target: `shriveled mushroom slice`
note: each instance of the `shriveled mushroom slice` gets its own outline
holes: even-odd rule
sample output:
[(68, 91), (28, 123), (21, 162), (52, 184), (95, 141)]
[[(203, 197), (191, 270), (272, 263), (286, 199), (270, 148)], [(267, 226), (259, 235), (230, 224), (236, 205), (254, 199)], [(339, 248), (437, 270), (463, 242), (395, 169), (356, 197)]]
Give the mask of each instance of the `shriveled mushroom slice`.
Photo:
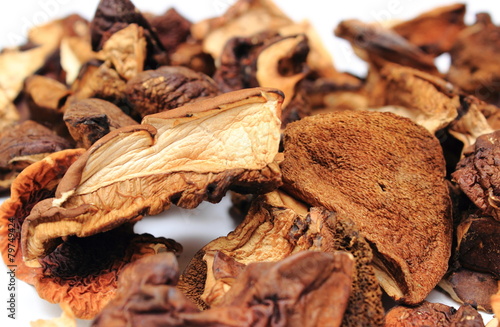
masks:
[(168, 57), (163, 46), (156, 33), (151, 27), (146, 19), (134, 5), (130, 0), (101, 0), (97, 8), (92, 21), (90, 25), (92, 49), (97, 52), (104, 48), (105, 44), (112, 36), (121, 30), (133, 25), (137, 26), (144, 35), (147, 45), (147, 49), (144, 63), (147, 69), (153, 69), (159, 66), (168, 64)]
[(130, 102), (134, 110), (139, 113), (142, 117), (179, 107), (189, 103), (216, 96), (221, 93), (215, 82), (208, 76), (185, 67), (164, 66), (154, 70), (149, 70), (138, 74), (127, 82), (126, 92), (127, 98)]
[(83, 149), (69, 149), (50, 154), (41, 160), (30, 165), (19, 174), (12, 184), (11, 188), (10, 197), (4, 201), (0, 207), (0, 248), (4, 262), (8, 265), (12, 264), (17, 266), (17, 270), (16, 277), (31, 284), (33, 283), (34, 275), (31, 273), (32, 269), (26, 267), (22, 258), (20, 239), (21, 226), (32, 208), (37, 202), (54, 196), (56, 187), (68, 168), (84, 151)]
[(8, 189), (10, 185), (19, 173), (29, 165), (42, 159), (51, 153), (66, 149), (72, 148), (72, 144), (67, 140), (57, 135), (51, 130), (44, 126), (33, 121), (29, 120), (22, 123), (11, 126), (0, 132), (0, 191), (4, 191)]
[(173, 255), (161, 254), (140, 260), (128, 267), (120, 277), (120, 284), (117, 295), (94, 321), (92, 326), (138, 326), (146, 324), (148, 326), (269, 326), (273, 325), (288, 326), (340, 326), (350, 289), (353, 260), (350, 254), (343, 252), (324, 253), (310, 251), (298, 253), (279, 262), (254, 263), (245, 267), (232, 288), (224, 297), (224, 301), (221, 306), (200, 312), (179, 290), (174, 287), (177, 279), (176, 271), (177, 267)]
[(113, 228), (127, 221), (137, 221), (145, 215), (154, 215), (168, 208), (172, 203), (185, 208), (194, 208), (204, 200), (219, 202), (228, 189), (244, 192), (264, 193), (273, 190), (281, 184), (281, 174), (273, 158), (277, 155), (280, 139), (280, 113), (283, 96), (279, 90), (259, 88), (233, 92), (158, 114), (145, 117), (142, 125), (131, 126), (115, 130), (96, 142), (68, 171), (58, 187), (55, 198), (45, 200), (37, 205), (23, 225), (23, 253), (27, 261), (33, 261), (50, 253), (60, 238), (71, 235), (87, 236)]
[(457, 169), (452, 175), (453, 179), (474, 204), (479, 208), (482, 214), (486, 215), (490, 215), (498, 221), (500, 221), (500, 166), (497, 159), (500, 155), (500, 130), (495, 132), (483, 135), (477, 138), (475, 144), (467, 149), (462, 160), (457, 165)]
[(375, 23), (370, 24), (353, 19), (341, 21), (335, 30), (335, 35), (349, 41), (358, 55), (365, 61), (379, 65), (385, 62), (389, 62), (411, 67), (431, 73), (436, 74), (437, 70), (434, 64), (433, 57), (425, 53), (417, 46), (413, 44), (395, 32), (389, 29)]
[(147, 53), (147, 43), (144, 34), (144, 29), (136, 24), (131, 24), (126, 27), (116, 32), (107, 39), (103, 46), (101, 51), (97, 54), (97, 58), (103, 61), (108, 61), (112, 66), (124, 80), (129, 80), (144, 69), (144, 66)]
[(239, 0), (230, 7), (222, 16), (201, 21), (192, 25), (191, 32), (194, 38), (199, 40), (203, 40), (203, 47), (204, 51), (210, 54), (218, 61), (225, 45), (227, 41), (234, 37), (247, 37), (264, 31), (275, 30), (292, 23), (292, 20), (287, 16), (270, 0)]
[(470, 305), (463, 305), (456, 309), (447, 305), (439, 303), (432, 303), (425, 301), (416, 307), (397, 306), (389, 310), (386, 315), (384, 327), (424, 327), (428, 326), (441, 327), (450, 327), (454, 326), (467, 327), (483, 327), (484, 325), (482, 318), (478, 311)]
[(187, 41), (191, 34), (190, 31), (192, 24), (189, 20), (184, 17), (174, 8), (170, 8), (161, 15), (154, 15), (151, 17), (146, 17), (151, 26), (156, 32), (160, 41), (168, 55), (170, 56), (174, 53), (178, 46)]
[(433, 134), (438, 130), (447, 127), (458, 115), (458, 109), (460, 106), (460, 100), (459, 93), (448, 83), (442, 79), (418, 70), (394, 64), (388, 64), (378, 73), (373, 71), (373, 74), (379, 74), (376, 82), (372, 84), (367, 85), (368, 96), (370, 108), (377, 108), (385, 106), (391, 107), (381, 108), (381, 111), (389, 111), (411, 119), (415, 122), (423, 126)]
[(406, 39), (411, 43), (417, 46), (425, 52), (433, 56), (437, 56), (450, 50), (454, 44), (459, 34), (466, 26), (464, 21), (464, 17), (466, 12), (466, 5), (461, 3), (458, 3), (439, 7), (423, 13), (412, 19), (398, 23), (390, 28)]
[(421, 303), (446, 272), (451, 251), (452, 235), (451, 202), (445, 178), (445, 163), (439, 141), (425, 129), (408, 119), (389, 113), (361, 111), (344, 111), (334, 113), (310, 116), (286, 126), (283, 137), (284, 159), (280, 164), (283, 176), (283, 188), (299, 199), (313, 206), (323, 206), (343, 217), (352, 219), (374, 250), (377, 276), (382, 286), (391, 297), (408, 304)]
[(500, 50), (500, 36), (499, 38), (500, 27), (493, 24), (488, 14), (482, 14), (477, 16), (477, 22), (473, 25), (463, 30), (460, 34), (452, 49), (450, 50), (451, 64), (447, 77), (448, 80), (470, 94), (474, 95), (480, 99), (489, 103), (500, 105), (500, 99), (499, 95), (500, 76), (499, 72), (500, 62), (497, 55)]
[(76, 142), (77, 146), (88, 149), (94, 143), (105, 135), (112, 131), (125, 126), (136, 125), (137, 122), (112, 103), (96, 98), (77, 100), (67, 106), (64, 115), (64, 121), (71, 135)]
[(500, 241), (498, 236), (500, 235), (500, 222), (490, 217), (480, 217), (472, 215), (460, 223), (457, 229), (458, 239), (457, 252), (458, 260), (461, 266), (471, 270), (490, 273), (500, 279)]
[(85, 63), (96, 58), (96, 53), (92, 51), (89, 39), (78, 37), (66, 37), (61, 40), (60, 51), (60, 65), (66, 74), (65, 81), (67, 85), (72, 85), (78, 76), (80, 70)]
[(209, 243), (197, 253), (181, 276), (178, 287), (202, 308), (222, 306), (225, 294), (234, 286), (234, 280), (242, 269), (237, 266), (258, 262), (279, 261), (301, 251), (310, 250), (327, 252), (346, 251), (352, 254), (355, 260), (355, 270), (353, 274), (352, 290), (348, 306), (345, 312), (343, 326), (380, 326), (383, 318), (383, 310), (381, 302), (381, 292), (372, 267), (372, 255), (369, 245), (350, 222), (335, 214), (319, 208), (308, 208), (284, 193), (275, 191), (260, 197), (255, 200), (243, 222), (226, 237), (219, 238)]
[(446, 274), (446, 276), (439, 282), (438, 286), (454, 300), (459, 303), (464, 303), (473, 305), (479, 309), (489, 313), (493, 312), (490, 302), (491, 296), (499, 291), (498, 282), (498, 278), (489, 273), (483, 273), (463, 268), (459, 268)]

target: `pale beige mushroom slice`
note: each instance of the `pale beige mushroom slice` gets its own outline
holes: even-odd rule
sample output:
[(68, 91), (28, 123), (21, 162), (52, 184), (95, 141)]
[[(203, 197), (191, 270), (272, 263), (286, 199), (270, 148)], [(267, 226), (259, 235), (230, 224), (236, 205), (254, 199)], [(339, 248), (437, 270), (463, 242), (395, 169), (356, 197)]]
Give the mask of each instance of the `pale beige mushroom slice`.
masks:
[(134, 222), (146, 215), (157, 214), (168, 208), (172, 203), (185, 208), (194, 208), (204, 200), (219, 202), (228, 189), (244, 192), (262, 193), (270, 191), (281, 185), (281, 173), (274, 159), (278, 152), (280, 137), (282, 92), (275, 89), (256, 88), (232, 92), (144, 118), (142, 124), (117, 129), (99, 140), (76, 162), (71, 166), (59, 184), (55, 197), (41, 202), (35, 206), (22, 227), (23, 255), (28, 264), (38, 265), (36, 259), (49, 254), (64, 236), (75, 235), (81, 237), (112, 229), (126, 222)]
[(286, 15), (270, 0), (239, 0), (226, 11), (222, 16), (214, 18), (203, 20), (192, 25), (191, 32), (194, 38), (199, 40), (203, 40), (203, 50), (213, 56), (217, 62), (227, 41), (235, 36), (246, 37), (268, 30), (276, 30), (284, 26), (291, 24), (292, 20)]

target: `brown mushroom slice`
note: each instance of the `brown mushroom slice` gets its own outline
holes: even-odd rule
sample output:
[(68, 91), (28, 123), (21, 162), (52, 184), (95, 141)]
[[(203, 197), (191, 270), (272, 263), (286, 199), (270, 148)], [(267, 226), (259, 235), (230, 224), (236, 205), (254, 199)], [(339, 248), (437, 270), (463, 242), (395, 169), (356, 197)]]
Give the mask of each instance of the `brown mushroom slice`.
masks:
[(170, 56), (174, 53), (178, 46), (187, 41), (191, 34), (190, 31), (192, 23), (184, 17), (174, 8), (170, 8), (161, 15), (154, 15), (151, 17), (146, 17), (151, 26), (156, 32), (158, 37), (166, 52)]
[(72, 85), (77, 78), (82, 67), (86, 63), (96, 58), (96, 53), (92, 51), (90, 41), (85, 38), (77, 37), (66, 37), (61, 40), (60, 51), (60, 61), (61, 67), (66, 73), (65, 81), (67, 85)]
[(71, 135), (75, 141), (78, 147), (86, 148), (87, 149), (94, 143), (105, 135), (112, 131), (125, 126), (136, 125), (137, 122), (112, 103), (96, 98), (77, 100), (67, 106), (64, 115), (64, 121)]
[(74, 237), (69, 237), (50, 254), (40, 260), (41, 268), (34, 268), (41, 272), (36, 277), (33, 284), (40, 297), (50, 302), (67, 304), (79, 319), (92, 319), (114, 297), (120, 272), (130, 263), (142, 257), (154, 255), (161, 252), (172, 252), (178, 255), (182, 251), (182, 247), (172, 239), (156, 238), (148, 234), (134, 234), (132, 224), (124, 224), (119, 227), (109, 231), (82, 238)]
[(298, 253), (279, 262), (254, 263), (247, 266), (235, 281), (233, 288), (225, 295), (224, 302), (221, 306), (200, 312), (179, 290), (174, 287), (177, 279), (176, 271), (177, 265), (172, 255), (162, 254), (137, 261), (124, 271), (120, 277), (118, 294), (93, 322), (92, 326), (138, 326), (142, 325), (153, 326), (266, 326), (274, 325), (287, 326), (340, 326), (350, 290), (351, 276), (353, 268), (353, 260), (350, 254), (343, 252), (324, 253), (309, 251)]
[(464, 157), (457, 165), (457, 169), (452, 175), (453, 179), (474, 204), (479, 208), (482, 214), (486, 215), (490, 215), (498, 221), (500, 221), (500, 166), (496, 160), (500, 155), (500, 130), (495, 132), (483, 135), (477, 138), (475, 144), (465, 151)]
[(384, 327), (424, 327), (428, 326), (439, 327), (449, 327), (453, 326), (470, 327), (485, 327), (482, 318), (478, 311), (469, 305), (461, 305), (458, 309), (441, 303), (432, 303), (425, 301), (416, 307), (397, 306), (389, 310), (386, 315)]
[(91, 32), (91, 39), (92, 49), (97, 52), (104, 48), (104, 46), (112, 36), (121, 30), (127, 28), (131, 25), (136, 26), (144, 35), (147, 46), (147, 54), (144, 56), (145, 62), (143, 62), (147, 69), (153, 69), (159, 66), (168, 64), (168, 57), (163, 46), (156, 33), (151, 27), (146, 19), (134, 5), (130, 0), (101, 0), (97, 8), (90, 26)]
[(421, 49), (393, 31), (374, 23), (370, 24), (354, 19), (341, 21), (335, 30), (335, 35), (349, 41), (358, 55), (364, 60), (371, 63), (375, 63), (379, 65), (384, 62), (389, 62), (407, 66), (431, 73), (436, 74), (437, 70), (435, 66), (433, 57), (425, 53)]
[(19, 173), (29, 165), (42, 159), (51, 153), (66, 149), (72, 148), (72, 144), (67, 140), (57, 135), (51, 130), (44, 126), (33, 121), (29, 120), (5, 129), (0, 134), (0, 191), (6, 191)]
[(84, 151), (83, 149), (68, 149), (50, 154), (41, 160), (30, 165), (21, 172), (13, 182), (11, 188), (10, 197), (3, 202), (0, 207), (0, 247), (3, 259), (5, 264), (9, 265), (13, 264), (17, 266), (16, 277), (32, 285), (34, 276), (33, 269), (26, 267), (22, 258), (20, 239), (20, 229), (25, 219), (34, 205), (41, 200), (54, 196), (56, 187), (68, 168)]
[(450, 52), (451, 60), (451, 65), (447, 75), (448, 80), (466, 92), (473, 95), (486, 102), (499, 105), (500, 77), (499, 73), (500, 61), (497, 55), (500, 50), (500, 40), (499, 35), (500, 27), (494, 25), (491, 20), (488, 14), (479, 14), (477, 20), (477, 22), (462, 31)]
[(149, 70), (138, 74), (127, 82), (126, 90), (127, 98), (130, 102), (134, 110), (143, 117), (147, 115), (154, 114), (179, 107), (189, 103), (212, 97), (221, 93), (215, 82), (208, 76), (202, 73), (196, 72), (186, 67), (164, 66), (154, 70)]
[(471, 215), (467, 219), (463, 220), (457, 228), (458, 240), (457, 251), (458, 261), (462, 267), (475, 271), (491, 273), (500, 280), (500, 242), (499, 238), (500, 232), (500, 222), (490, 217)]
[(350, 222), (335, 214), (319, 208), (312, 208), (308, 211), (307, 207), (284, 193), (275, 191), (262, 196), (255, 200), (243, 222), (232, 232), (228, 236), (219, 238), (209, 243), (196, 254), (181, 276), (178, 287), (201, 308), (221, 305), (225, 294), (229, 291), (234, 282), (230, 282), (227, 277), (236, 278), (234, 271), (221, 277), (221, 264), (216, 261), (219, 252), (231, 258), (232, 267), (243, 264), (247, 265), (253, 262), (279, 261), (301, 251), (312, 250), (327, 252), (346, 251), (354, 256), (356, 266), (353, 276), (352, 290), (348, 306), (345, 312), (343, 326), (381, 326), (383, 314), (380, 289), (372, 265), (372, 255), (369, 245)]
[(499, 291), (498, 282), (498, 278), (489, 273), (483, 273), (463, 268), (460, 268), (448, 273), (439, 283), (438, 286), (454, 300), (459, 303), (465, 303), (470, 304), (488, 313), (492, 313), (492, 309), (490, 301), (491, 296)]
[(227, 41), (234, 37), (248, 37), (264, 31), (275, 30), (292, 23), (292, 20), (288, 17), (270, 0), (239, 0), (232, 5), (222, 16), (208, 19), (193, 24), (191, 31), (194, 38), (199, 40), (203, 40), (203, 50), (211, 55), (217, 62)]
[(416, 304), (424, 300), (446, 272), (451, 251), (452, 233), (451, 201), (445, 178), (445, 163), (439, 141), (425, 129), (408, 119), (389, 113), (361, 111), (344, 111), (327, 114), (310, 116), (286, 126), (283, 137), (284, 159), (280, 164), (283, 176), (283, 188), (297, 198), (313, 206), (323, 206), (343, 217), (353, 220), (357, 227), (374, 249), (377, 277), (385, 291), (396, 300), (409, 304)]
[(464, 22), (464, 18), (466, 11), (466, 5), (461, 3), (458, 3), (439, 7), (423, 13), (412, 19), (391, 26), (391, 29), (406, 39), (411, 43), (416, 45), (426, 53), (435, 56), (439, 55), (450, 50), (454, 44), (459, 34), (466, 26)]
[(459, 93), (448, 83), (442, 79), (418, 70), (394, 64), (388, 64), (383, 67), (379, 73), (378, 80), (374, 85), (368, 85), (367, 88), (370, 108), (375, 108), (386, 106), (390, 106), (385, 109), (404, 117), (410, 118), (415, 122), (423, 126), (433, 134), (437, 131), (446, 127), (458, 116), (458, 109), (460, 106), (460, 100)]
[(145, 215), (154, 215), (166, 210), (172, 203), (185, 208), (194, 208), (204, 200), (219, 202), (228, 189), (244, 192), (268, 192), (281, 185), (281, 174), (273, 158), (277, 155), (280, 139), (280, 113), (283, 96), (279, 90), (259, 88), (228, 93), (158, 114), (145, 117), (142, 125), (130, 126), (115, 130), (99, 140), (68, 171), (58, 187), (55, 198), (46, 200), (36, 206), (23, 225), (23, 253), (27, 261), (33, 261), (50, 253), (61, 238), (70, 235), (87, 236), (113, 228), (127, 221), (137, 221)]
[(13, 102), (9, 100), (5, 92), (0, 89), (0, 130), (3, 131), (11, 126), (16, 124), (21, 118), (19, 113), (16, 107)]

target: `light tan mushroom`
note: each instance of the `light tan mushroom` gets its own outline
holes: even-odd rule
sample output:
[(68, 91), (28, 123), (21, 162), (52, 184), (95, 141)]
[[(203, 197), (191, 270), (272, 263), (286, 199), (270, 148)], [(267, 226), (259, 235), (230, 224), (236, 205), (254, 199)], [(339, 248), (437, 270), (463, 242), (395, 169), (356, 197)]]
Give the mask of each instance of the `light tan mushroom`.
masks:
[(115, 130), (99, 140), (68, 170), (58, 187), (55, 198), (45, 200), (36, 205), (23, 225), (22, 237), (24, 258), (30, 264), (37, 265), (37, 258), (43, 257), (52, 251), (62, 237), (73, 235), (81, 237), (112, 229), (123, 223), (136, 221), (146, 215), (154, 215), (168, 208), (172, 203), (185, 208), (193, 208), (203, 201), (219, 202), (229, 188), (244, 192), (267, 192), (281, 185), (281, 174), (274, 159), (278, 151), (280, 139), (280, 114), (283, 97), (281, 92), (274, 89), (257, 88), (232, 92), (144, 118), (142, 124)]

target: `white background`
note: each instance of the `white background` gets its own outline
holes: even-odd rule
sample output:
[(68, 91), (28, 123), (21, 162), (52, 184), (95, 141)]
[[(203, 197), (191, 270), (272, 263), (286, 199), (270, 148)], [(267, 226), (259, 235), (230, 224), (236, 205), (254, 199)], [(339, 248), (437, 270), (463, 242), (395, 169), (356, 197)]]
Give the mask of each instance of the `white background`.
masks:
[[(319, 32), (325, 45), (331, 51), (336, 67), (340, 70), (362, 75), (366, 72), (366, 65), (352, 54), (348, 43), (334, 36), (333, 31), (337, 24), (344, 19), (356, 18), (365, 21), (380, 21), (396, 19), (409, 19), (422, 12), (440, 5), (452, 4), (452, 1), (438, 0), (392, 0), (362, 1), (358, 0), (338, 1), (322, 1), (318, 0), (296, 1), (274, 0), (277, 5), (296, 21), (308, 18)], [(189, 260), (190, 256), (205, 244), (216, 237), (225, 235), (235, 227), (227, 212), (229, 201), (225, 199), (218, 205), (205, 203), (193, 210), (185, 210), (174, 208), (159, 216), (146, 218), (137, 224), (137, 232), (148, 232), (158, 236), (173, 238), (184, 246), (184, 254), (180, 260), (182, 266)], [(27, 0), (7, 1), (3, 0), (0, 12), (0, 48), (23, 44), (28, 29), (33, 26), (74, 13), (78, 13), (91, 20), (99, 0), (78, 1), (74, 0)], [(29, 326), (29, 321), (57, 317), (61, 314), (59, 307), (40, 299), (32, 287), (22, 282), (17, 282), (17, 309), (15, 321), (7, 318), (8, 281), (5, 269), (0, 267), (0, 326)], [(174, 6), (180, 13), (193, 22), (222, 14), (234, 0), (162, 0), (134, 0), (135, 5), (142, 11), (161, 13)], [(500, 5), (490, 0), (463, 1), (468, 7), (466, 19), (467, 23), (472, 23), (476, 12), (486, 11), (492, 14), (494, 21), (498, 24), (500, 17)], [(451, 303), (446, 297), (434, 291), (429, 300)], [(89, 321), (79, 321), (78, 326), (89, 326)], [(439, 65), (445, 68), (447, 59), (443, 58)], [(0, 202), (6, 198), (0, 198)], [(487, 316), (486, 321), (491, 318)]]

